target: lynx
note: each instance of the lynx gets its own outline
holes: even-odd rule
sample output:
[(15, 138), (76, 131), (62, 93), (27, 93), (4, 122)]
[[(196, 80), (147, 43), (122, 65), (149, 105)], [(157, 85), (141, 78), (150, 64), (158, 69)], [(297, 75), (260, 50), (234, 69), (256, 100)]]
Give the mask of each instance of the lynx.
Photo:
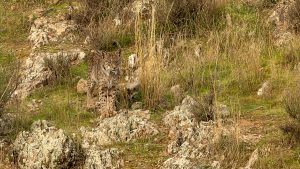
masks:
[(93, 51), (91, 55), (88, 59), (88, 80), (87, 103), (87, 108), (94, 111), (98, 113), (103, 117), (110, 117), (114, 115), (116, 111), (116, 102), (117, 88), (119, 77), (119, 68), (121, 60), (121, 50), (115, 52)]

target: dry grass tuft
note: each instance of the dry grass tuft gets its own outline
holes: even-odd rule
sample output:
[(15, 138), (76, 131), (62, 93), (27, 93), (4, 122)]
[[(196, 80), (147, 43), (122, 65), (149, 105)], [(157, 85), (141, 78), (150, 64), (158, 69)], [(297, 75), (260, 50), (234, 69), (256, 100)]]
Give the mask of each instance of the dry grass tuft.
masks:
[(49, 69), (52, 73), (52, 77), (50, 79), (50, 83), (63, 83), (68, 81), (72, 78), (69, 76), (71, 76), (70, 72), (71, 62), (69, 58), (61, 57), (56, 58), (58, 59), (53, 59), (45, 58), (44, 60), (45, 64), (45, 67)]

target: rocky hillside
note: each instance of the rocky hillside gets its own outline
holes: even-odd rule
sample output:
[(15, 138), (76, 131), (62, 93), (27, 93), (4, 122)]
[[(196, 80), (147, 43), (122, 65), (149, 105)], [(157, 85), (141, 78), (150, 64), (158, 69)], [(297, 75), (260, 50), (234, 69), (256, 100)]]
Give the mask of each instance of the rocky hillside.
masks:
[(300, 48), (300, 0), (184, 0), (179, 3), (173, 0), (2, 0), (0, 4), (0, 169), (123, 169), (196, 169), (200, 168), (223, 169), (231, 168), (246, 169), (295, 169), (300, 168), (299, 148), (300, 124), (299, 78)]

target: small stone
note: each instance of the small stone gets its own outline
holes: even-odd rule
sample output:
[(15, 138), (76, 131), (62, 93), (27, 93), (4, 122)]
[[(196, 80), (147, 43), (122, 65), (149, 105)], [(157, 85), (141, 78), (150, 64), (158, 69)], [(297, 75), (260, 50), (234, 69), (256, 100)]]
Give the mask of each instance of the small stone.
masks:
[(135, 54), (133, 54), (129, 56), (128, 59), (128, 64), (129, 68), (135, 68), (137, 63), (137, 55)]
[(115, 24), (115, 26), (119, 26), (123, 23), (122, 22), (119, 17), (118, 15), (114, 20)]
[(87, 93), (88, 88), (87, 85), (87, 80), (83, 79), (80, 79), (77, 84), (77, 93), (82, 94), (83, 94)]
[(215, 169), (220, 169), (221, 167), (221, 165), (219, 161), (213, 161), (213, 163), (211, 165), (212, 168)]
[(219, 104), (221, 105), (218, 105), (218, 112), (221, 118), (228, 118), (230, 116), (230, 112), (227, 106), (223, 104)]
[(136, 110), (129, 111), (126, 113), (130, 116), (134, 116), (145, 119), (149, 120), (150, 118), (150, 111), (148, 110), (144, 110), (138, 109)]
[(270, 94), (271, 86), (270, 88), (270, 84), (267, 80), (267, 82), (263, 83), (262, 87), (258, 90), (257, 95), (261, 97), (262, 96), (268, 96)]
[(143, 103), (141, 102), (135, 102), (131, 105), (131, 109), (134, 110), (142, 109), (143, 105)]
[(257, 149), (254, 151), (253, 152), (250, 157), (250, 158), (247, 163), (247, 165), (243, 168), (246, 169), (251, 169), (252, 167), (258, 159), (258, 149)]
[(140, 86), (140, 82), (138, 79), (132, 82), (128, 82), (126, 85), (127, 90), (132, 91), (133, 91), (139, 88)]
[(85, 39), (84, 44), (87, 45), (91, 43), (91, 39), (90, 36), (87, 36)]

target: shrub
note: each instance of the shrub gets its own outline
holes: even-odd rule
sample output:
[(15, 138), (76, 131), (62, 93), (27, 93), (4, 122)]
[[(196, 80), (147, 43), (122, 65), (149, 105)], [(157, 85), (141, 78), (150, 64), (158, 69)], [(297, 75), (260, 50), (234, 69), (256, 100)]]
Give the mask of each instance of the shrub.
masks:
[(0, 51), (0, 97), (0, 115), (3, 110), (4, 107), (9, 101), (18, 84), (18, 77), (19, 65), (14, 58), (14, 55), (10, 54), (7, 54)]
[(262, 0), (259, 5), (263, 8), (270, 8), (275, 6), (279, 1), (280, 0)]
[(67, 78), (70, 76), (70, 69), (71, 63), (69, 58), (63, 57), (57, 57), (57, 59), (50, 58), (46, 58), (44, 59), (45, 67), (49, 69), (52, 73), (52, 75), (50, 79), (50, 82), (62, 83), (68, 80)]
[(291, 8), (289, 14), (290, 18), (292, 23), (291, 23), (294, 29), (298, 32), (300, 31), (300, 0), (296, 0), (294, 5)]
[(112, 16), (114, 17), (118, 15), (123, 8), (132, 0), (83, 0), (81, 3), (83, 7), (83, 9), (77, 13), (75, 13), (75, 18), (77, 22), (82, 24), (83, 25), (87, 25), (95, 23), (99, 23), (103, 21), (105, 19)]
[[(212, 1), (200, 0), (184, 0), (179, 3), (175, 0), (166, 0), (166, 3), (164, 3), (164, 8), (160, 8), (159, 14), (158, 18), (159, 26), (163, 33), (167, 31), (171, 33), (180, 32), (184, 33), (188, 35), (192, 35), (196, 33), (199, 28), (211, 28), (216, 22), (220, 17), (222, 13), (222, 7), (225, 1), (223, 0)], [(161, 6), (163, 5), (158, 5)]]
[(299, 80), (297, 80), (286, 89), (284, 97), (284, 102), (283, 100), (284, 106), (286, 111), (292, 119), (292, 122), (290, 122), (282, 127), (282, 130), (287, 133), (291, 135), (293, 139), (294, 138), (299, 139), (300, 133), (300, 99), (299, 101), (300, 93), (300, 87)]
[(91, 43), (89, 44), (92, 49), (110, 51), (114, 50), (119, 47), (127, 46), (132, 43), (133, 36), (132, 29), (132, 25), (128, 25), (124, 24), (115, 26), (114, 19), (118, 16), (120, 20), (124, 21), (126, 10), (122, 10), (133, 0), (100, 0), (102, 1), (96, 0), (85, 0), (81, 2), (83, 8), (79, 11), (75, 12), (73, 17), (80, 26), (85, 36), (89, 36), (91, 39)]

